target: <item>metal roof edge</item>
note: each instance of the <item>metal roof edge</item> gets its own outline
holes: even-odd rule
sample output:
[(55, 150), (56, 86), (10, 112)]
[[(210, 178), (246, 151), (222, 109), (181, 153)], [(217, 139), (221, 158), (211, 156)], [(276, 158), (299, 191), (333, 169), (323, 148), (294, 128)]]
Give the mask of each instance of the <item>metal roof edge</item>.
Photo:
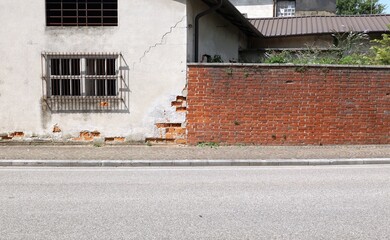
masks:
[(350, 17), (348, 18), (355, 17), (374, 17), (389, 16), (390, 18), (390, 14), (365, 14), (363, 15), (325, 15), (307, 16), (299, 16), (281, 17), (271, 17), (253, 18), (247, 18), (247, 20), (266, 20), (277, 19), (275, 20), (284, 19), (290, 19), (309, 18), (333, 18)]
[[(229, 0), (224, 0), (223, 3), (222, 7), (224, 7), (231, 11), (233, 16), (237, 18), (237, 20), (242, 22), (246, 27), (248, 27), (253, 35), (259, 37), (264, 37), (264, 35), (254, 26), (253, 25)], [(226, 16), (225, 17), (224, 13), (219, 10), (217, 10), (215, 11), (219, 14), (234, 25), (238, 27), (241, 31), (246, 32), (247, 32), (247, 29), (244, 29), (230, 19)], [(211, 5), (206, 1), (208, 0), (202, 0), (203, 2), (209, 6)]]

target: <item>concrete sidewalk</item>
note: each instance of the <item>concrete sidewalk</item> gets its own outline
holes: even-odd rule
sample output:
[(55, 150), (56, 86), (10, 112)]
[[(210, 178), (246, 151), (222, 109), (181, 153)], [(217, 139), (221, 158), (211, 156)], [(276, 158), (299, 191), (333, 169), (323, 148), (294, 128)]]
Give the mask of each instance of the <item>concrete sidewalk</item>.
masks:
[(66, 146), (0, 146), (0, 166), (216, 166), (270, 166), (293, 165), (329, 165), (352, 164), (390, 164), (390, 145), (368, 145), (360, 146), (356, 145), (338, 146), (227, 146), (213, 148), (209, 147), (177, 146), (153, 146), (137, 145), (96, 147), (92, 146)]

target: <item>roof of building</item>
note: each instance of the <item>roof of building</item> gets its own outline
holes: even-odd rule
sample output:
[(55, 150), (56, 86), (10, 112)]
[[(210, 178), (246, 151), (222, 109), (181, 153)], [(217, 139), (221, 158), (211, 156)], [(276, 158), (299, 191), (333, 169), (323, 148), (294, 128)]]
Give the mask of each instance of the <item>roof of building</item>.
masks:
[[(235, 25), (245, 33), (251, 36), (259, 37), (262, 36), (258, 29), (253, 26), (249, 21), (249, 20), (244, 17), (239, 11), (230, 1), (224, 0), (222, 5), (221, 8), (217, 9), (216, 12), (229, 21), (233, 24)], [(218, 5), (218, 0), (201, 0), (206, 4), (211, 7), (217, 5)]]
[(337, 32), (346, 32), (353, 31), (370, 33), (377, 33), (390, 31), (387, 26), (390, 24), (390, 14), (386, 14), (382, 15), (370, 15), (348, 16), (316, 16), (294, 17), (265, 18), (251, 19), (248, 20), (266, 37), (292, 36), (301, 35), (308, 35), (323, 34)]

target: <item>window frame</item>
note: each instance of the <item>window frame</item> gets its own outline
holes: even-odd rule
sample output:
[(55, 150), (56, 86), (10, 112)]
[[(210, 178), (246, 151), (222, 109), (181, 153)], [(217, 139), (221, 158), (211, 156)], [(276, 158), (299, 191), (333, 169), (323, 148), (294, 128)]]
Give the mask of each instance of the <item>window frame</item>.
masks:
[[(294, 0), (281, 0), (276, 2), (276, 17), (294, 17), (296, 14), (296, 1)], [(283, 14), (280, 10), (281, 10), (280, 4), (283, 4), (281, 3), (285, 4), (290, 5), (288, 4), (293, 4), (294, 6), (293, 8), (289, 8), (289, 6), (281, 8), (285, 10), (292, 9), (291, 14), (289, 14), (287, 10), (286, 14), (283, 10)]]
[[(51, 55), (49, 54), (46, 59), (46, 70), (47, 90), (46, 95), (51, 98), (60, 97), (115, 97), (119, 96), (119, 91), (118, 84), (120, 76), (119, 75), (119, 58), (120, 54), (83, 55)], [(89, 74), (87, 70), (87, 65), (88, 59), (97, 62), (97, 60), (104, 60), (104, 73), (98, 73), (98, 68), (96, 63), (94, 67), (95, 74)], [(69, 60), (70, 63), (73, 60), (79, 60), (79, 74), (72, 74), (72, 67), (75, 65), (69, 64), (69, 74), (62, 74), (63, 70), (61, 63)], [(80, 94), (72, 94), (73, 91), (72, 86), (72, 80), (80, 80)], [(67, 90), (62, 89), (64, 80), (70, 80), (70, 94), (61, 94)], [(114, 67), (112, 74), (107, 74), (108, 60), (114, 60)], [(59, 74), (53, 74), (53, 61), (59, 60)], [(58, 94), (52, 94), (57, 91), (53, 90), (53, 80), (57, 80), (60, 81)], [(98, 86), (98, 81), (104, 81), (105, 88), (104, 89), (104, 94), (99, 94), (102, 90)], [(115, 81), (115, 87), (109, 92), (108, 81)], [(88, 92), (87, 90), (91, 85), (95, 87)], [(92, 84), (91, 81), (95, 82)]]
[[(42, 110), (46, 109), (53, 113), (129, 113), (130, 99), (130, 69), (122, 54), (113, 52), (77, 53), (42, 52), (41, 56), (42, 76)], [(76, 79), (80, 78), (80, 90), (81, 94), (72, 96), (70, 95), (52, 94), (51, 79), (69, 79), (69, 75), (52, 75), (52, 68), (51, 70), (52, 59), (80, 59), (80, 73), (76, 72), (72, 79)], [(106, 81), (115, 80), (114, 86), (112, 90), (114, 94), (101, 94), (87, 94), (85, 86), (85, 80), (87, 76), (97, 81), (104, 80)], [(111, 61), (111, 68), (114, 64), (114, 69), (107, 70), (108, 61), (106, 60), (104, 74), (102, 71), (98, 75), (95, 71), (93, 75), (87, 75), (85, 59), (116, 59)], [(62, 73), (57, 68), (56, 74)], [(72, 71), (65, 70), (66, 73), (71, 73)]]
[[(45, 0), (45, 9), (46, 17), (45, 22), (47, 27), (85, 27), (96, 26), (113, 27), (118, 26), (118, 0), (69, 0), (65, 2), (64, 0)], [(100, 8), (96, 7), (100, 4)]]

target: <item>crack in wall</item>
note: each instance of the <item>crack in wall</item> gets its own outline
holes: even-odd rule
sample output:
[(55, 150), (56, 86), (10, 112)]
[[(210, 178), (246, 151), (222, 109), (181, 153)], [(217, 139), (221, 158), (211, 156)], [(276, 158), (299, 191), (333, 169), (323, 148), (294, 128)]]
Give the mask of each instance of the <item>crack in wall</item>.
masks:
[[(143, 55), (139, 58), (139, 62), (137, 63), (141, 63), (142, 61), (146, 56), (146, 55), (152, 51), (152, 49), (157, 48), (155, 47), (164, 45), (164, 40), (167, 36), (173, 32), (173, 30), (177, 28), (179, 24), (183, 22), (185, 20), (186, 16), (183, 16), (181, 19), (172, 26), (170, 28), (168, 32), (164, 33), (161, 37), (159, 42), (155, 43), (155, 44), (148, 47), (147, 50), (144, 51)], [(133, 70), (136, 63), (134, 61), (133, 66)]]

